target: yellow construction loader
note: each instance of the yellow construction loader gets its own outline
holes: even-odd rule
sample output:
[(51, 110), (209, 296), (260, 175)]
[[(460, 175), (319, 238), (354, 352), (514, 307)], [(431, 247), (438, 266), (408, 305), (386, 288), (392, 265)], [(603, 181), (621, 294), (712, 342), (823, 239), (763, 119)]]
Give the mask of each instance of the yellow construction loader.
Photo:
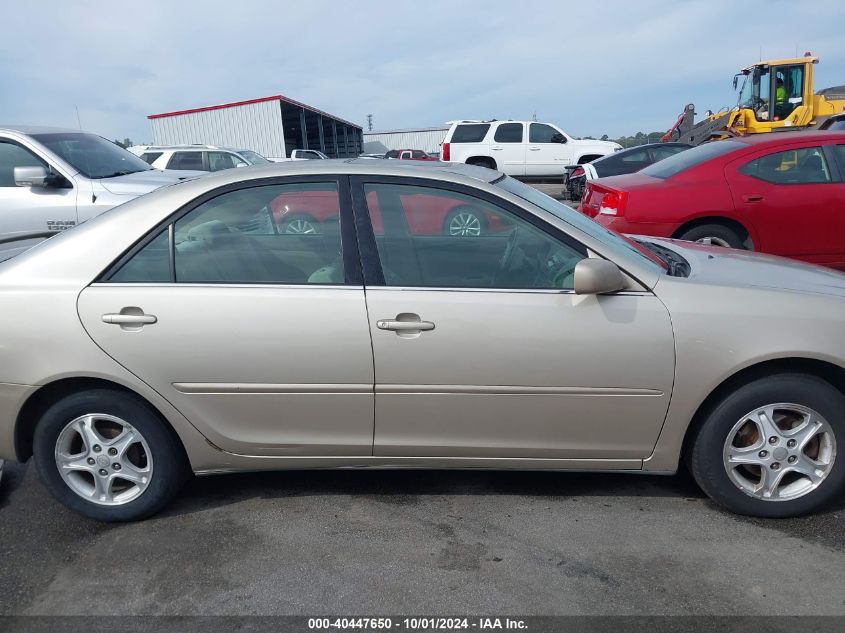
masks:
[(820, 60), (808, 53), (803, 57), (758, 62), (741, 70), (733, 79), (734, 91), (739, 86), (737, 106), (714, 113), (709, 110), (702, 121), (695, 123), (695, 106), (689, 103), (675, 124), (662, 138), (663, 142), (674, 141), (695, 144), (741, 135), (792, 130), (806, 130), (815, 128), (831, 116), (845, 112), (845, 85), (814, 92), (813, 68)]

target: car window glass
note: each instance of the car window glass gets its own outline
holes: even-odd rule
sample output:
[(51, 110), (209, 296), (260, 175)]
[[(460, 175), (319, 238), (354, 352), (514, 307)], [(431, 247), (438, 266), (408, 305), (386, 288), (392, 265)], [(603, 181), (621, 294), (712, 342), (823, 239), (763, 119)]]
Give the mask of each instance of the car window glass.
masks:
[[(200, 204), (173, 224), (174, 240), (175, 282), (180, 283), (219, 283), (344, 284), (345, 278), (341, 244), (338, 191), (335, 183), (300, 183), (285, 185), (266, 185), (227, 192)], [(160, 234), (110, 277), (109, 281), (138, 282), (160, 282), (170, 278), (169, 250), (166, 235)]]
[(564, 142), (565, 138), (558, 130), (548, 125), (540, 123), (531, 123), (529, 133), (529, 143), (560, 143)]
[(585, 257), (583, 253), (551, 236), (499, 206), (461, 193), (428, 187), (387, 184), (369, 184), (364, 188), (386, 284), (390, 286), (523, 289), (572, 289), (575, 264)]
[(490, 124), (463, 124), (457, 126), (452, 134), (451, 143), (473, 143), (483, 141), (490, 127)]
[(398, 150), (391, 150), (387, 152), (386, 152), (384, 156), (385, 159), (397, 158), (399, 154)]
[(202, 158), (202, 152), (198, 151), (193, 151), (189, 152), (175, 152), (169, 161), (166, 167), (167, 169), (182, 170), (204, 170)]
[(171, 280), (169, 230), (166, 228), (122, 266), (118, 271), (111, 276), (110, 281), (118, 283), (165, 283)]
[(411, 152), (405, 151), (403, 151), (400, 156), (400, 158), (404, 160), (412, 158), (411, 157)]
[(48, 169), (47, 164), (30, 151), (16, 144), (3, 141), (0, 141), (0, 187), (15, 187), (14, 172), (14, 167), (31, 167), (40, 166)]
[(769, 154), (751, 161), (740, 167), (739, 171), (744, 174), (768, 182), (778, 184), (803, 184), (826, 183), (831, 181), (830, 171), (821, 147), (814, 147), (794, 150), (790, 150)]
[(643, 149), (627, 153), (620, 157), (623, 163), (641, 163), (648, 162), (648, 152), (644, 147)]
[(143, 160), (149, 164), (151, 164), (157, 160), (158, 158), (162, 156), (163, 152), (145, 152), (139, 157)]
[(665, 179), (717, 157), (746, 147), (743, 143), (729, 140), (706, 143), (666, 158), (643, 169), (640, 173), (657, 178)]
[(503, 123), (498, 126), (494, 136), (494, 141), (500, 143), (523, 143), (523, 129), (524, 127), (522, 123)]
[(315, 284), (344, 283), (339, 217), (340, 209), (336, 184), (313, 183), (309, 184), (271, 185), (247, 188), (225, 193), (202, 204), (175, 223), (175, 269), (177, 282), (199, 282)]
[(840, 168), (841, 173), (845, 168), (845, 145), (841, 144), (830, 146), (833, 151), (838, 161)]
[(685, 147), (673, 146), (664, 146), (655, 144), (650, 147), (653, 159), (656, 162), (674, 155), (686, 149)]
[(417, 159), (421, 159), (426, 158), (426, 154), (423, 151), (419, 150), (415, 150), (413, 151), (412, 152), (412, 158)]

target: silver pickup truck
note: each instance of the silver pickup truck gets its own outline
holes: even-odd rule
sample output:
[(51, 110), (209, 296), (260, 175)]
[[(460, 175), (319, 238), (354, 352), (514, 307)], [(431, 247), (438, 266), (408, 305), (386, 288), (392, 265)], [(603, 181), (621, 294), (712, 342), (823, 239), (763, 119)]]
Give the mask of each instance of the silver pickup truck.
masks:
[(204, 172), (168, 171), (154, 169), (141, 159), (102, 137), (77, 130), (28, 126), (0, 126), (0, 261), (8, 258), (57, 232), (65, 230), (113, 207), (165, 185), (203, 174)]

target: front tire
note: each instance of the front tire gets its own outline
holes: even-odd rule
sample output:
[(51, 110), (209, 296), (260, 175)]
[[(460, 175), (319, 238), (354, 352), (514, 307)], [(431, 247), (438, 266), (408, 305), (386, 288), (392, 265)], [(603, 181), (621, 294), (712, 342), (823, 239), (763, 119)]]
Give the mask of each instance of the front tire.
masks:
[(33, 453), (37, 469), (45, 485), (58, 500), (68, 507), (90, 518), (102, 521), (131, 521), (143, 519), (156, 513), (177, 494), (190, 472), (182, 448), (174, 434), (146, 403), (134, 394), (108, 389), (94, 389), (66, 396), (51, 406), (38, 421), (34, 435)]
[(805, 374), (779, 374), (748, 383), (723, 399), (706, 417), (693, 438), (689, 460), (692, 473), (699, 486), (717, 503), (739, 514), (766, 517), (793, 517), (813, 512), (834, 500), (845, 487), (845, 458), (836, 454), (845, 444), (845, 396), (826, 381)]

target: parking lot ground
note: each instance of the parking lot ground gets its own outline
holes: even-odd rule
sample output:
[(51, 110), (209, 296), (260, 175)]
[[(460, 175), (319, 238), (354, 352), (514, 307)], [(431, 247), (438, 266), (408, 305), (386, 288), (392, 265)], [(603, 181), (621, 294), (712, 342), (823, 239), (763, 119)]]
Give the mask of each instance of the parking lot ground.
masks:
[(845, 615), (845, 499), (819, 515), (789, 520), (754, 520), (721, 511), (705, 498), (685, 474), (673, 477), (539, 472), (445, 471), (323, 471), (244, 474), (194, 479), (163, 513), (142, 523), (100, 524), (80, 517), (58, 504), (40, 484), (33, 464), (8, 464), (0, 495), (0, 614), (78, 615), (313, 614), (688, 614)]

